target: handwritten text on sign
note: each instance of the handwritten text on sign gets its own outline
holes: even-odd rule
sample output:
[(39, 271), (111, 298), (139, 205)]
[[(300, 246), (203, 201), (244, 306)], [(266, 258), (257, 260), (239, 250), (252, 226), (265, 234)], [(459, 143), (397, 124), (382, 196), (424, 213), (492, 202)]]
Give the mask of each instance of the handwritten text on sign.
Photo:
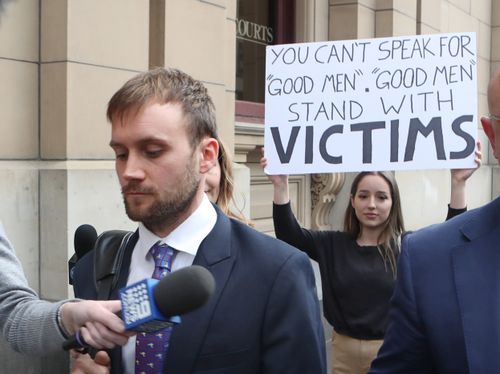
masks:
[(268, 162), (267, 174), (319, 173), (323, 172), (473, 167), (475, 143), (477, 135), (476, 39), (474, 33), (459, 33), (342, 41), (267, 46), (266, 59), (265, 147)]

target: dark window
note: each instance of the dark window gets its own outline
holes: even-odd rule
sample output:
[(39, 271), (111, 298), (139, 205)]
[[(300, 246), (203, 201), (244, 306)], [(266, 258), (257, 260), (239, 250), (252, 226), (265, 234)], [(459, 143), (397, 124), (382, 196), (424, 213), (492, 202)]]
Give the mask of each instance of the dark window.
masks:
[[(265, 54), (267, 45), (290, 43), (295, 42), (295, 0), (238, 0), (237, 9), (236, 34), (237, 32), (236, 61), (236, 100), (258, 103), (264, 103), (265, 63)], [(242, 107), (237, 105), (237, 115), (238, 107)]]

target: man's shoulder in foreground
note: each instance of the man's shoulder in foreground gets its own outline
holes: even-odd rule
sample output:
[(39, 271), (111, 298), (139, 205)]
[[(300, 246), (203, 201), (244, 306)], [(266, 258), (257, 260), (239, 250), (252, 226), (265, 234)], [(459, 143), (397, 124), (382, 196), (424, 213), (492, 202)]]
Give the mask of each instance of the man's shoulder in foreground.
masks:
[(496, 200), (458, 216), (446, 222), (428, 227), (406, 235), (402, 243), (402, 251), (398, 264), (398, 277), (391, 303), (390, 320), (383, 344), (372, 366), (370, 374), (395, 373), (466, 373), (470, 372), (489, 373), (493, 367), (498, 368), (494, 353), (497, 349), (495, 331), (496, 314), (495, 310), (496, 290), (494, 286), (498, 267), (497, 245), (500, 228), (500, 198)]
[(422, 252), (435, 252), (441, 248), (451, 249), (459, 245), (489, 232), (500, 224), (500, 197), (484, 205), (466, 212), (447, 221), (425, 227), (409, 233), (403, 237), (403, 247), (405, 250)]

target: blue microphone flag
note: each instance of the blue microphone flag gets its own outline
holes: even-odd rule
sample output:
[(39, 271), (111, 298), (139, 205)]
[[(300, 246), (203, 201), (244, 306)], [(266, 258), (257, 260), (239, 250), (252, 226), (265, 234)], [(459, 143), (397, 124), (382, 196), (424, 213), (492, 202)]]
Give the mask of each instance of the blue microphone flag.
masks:
[(122, 316), (126, 330), (130, 330), (138, 332), (153, 332), (164, 328), (170, 325), (182, 322), (179, 316), (164, 316), (159, 310), (154, 299), (153, 290), (160, 280), (152, 279), (145, 279), (123, 288), (119, 290), (119, 295), (122, 307)]

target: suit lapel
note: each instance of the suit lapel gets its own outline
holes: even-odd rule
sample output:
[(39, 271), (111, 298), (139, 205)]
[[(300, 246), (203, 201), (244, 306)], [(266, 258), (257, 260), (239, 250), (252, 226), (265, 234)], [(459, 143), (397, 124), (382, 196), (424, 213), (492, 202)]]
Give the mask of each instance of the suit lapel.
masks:
[(216, 286), (215, 292), (205, 306), (181, 317), (182, 322), (174, 328), (170, 341), (169, 352), (168, 356), (172, 359), (167, 358), (166, 373), (189, 373), (193, 371), (193, 367), (200, 353), (213, 314), (220, 298), (225, 285), (231, 273), (235, 260), (235, 253), (232, 253), (231, 238), (231, 225), (229, 219), (217, 209), (218, 218), (215, 227), (202, 243), (199, 248), (193, 264), (202, 266), (208, 269), (215, 278)]
[(500, 221), (498, 221), (498, 214), (486, 214), (492, 210), (486, 210), (476, 215), (475, 219), (468, 222), (462, 227), (462, 231), (468, 242), (453, 249), (452, 256), (453, 269), (458, 301), (461, 313), (465, 343), (470, 373), (476, 373), (486, 372), (492, 368), (500, 368), (500, 347), (499, 343), (500, 331), (500, 250)]

